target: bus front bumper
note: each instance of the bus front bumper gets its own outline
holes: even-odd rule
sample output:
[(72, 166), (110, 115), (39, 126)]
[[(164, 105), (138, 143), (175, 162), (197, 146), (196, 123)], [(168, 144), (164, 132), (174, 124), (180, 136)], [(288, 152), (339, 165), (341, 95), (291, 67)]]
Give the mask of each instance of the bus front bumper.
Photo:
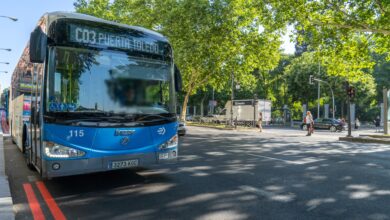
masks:
[(45, 178), (49, 178), (82, 174), (84, 174), (122, 169), (126, 169), (140, 167), (146, 167), (157, 164), (176, 163), (178, 157), (177, 153), (177, 149), (167, 151), (159, 152), (154, 152), (142, 154), (131, 154), (123, 155), (109, 156), (98, 158), (75, 159), (59, 160), (43, 160), (43, 169), (42, 176)]

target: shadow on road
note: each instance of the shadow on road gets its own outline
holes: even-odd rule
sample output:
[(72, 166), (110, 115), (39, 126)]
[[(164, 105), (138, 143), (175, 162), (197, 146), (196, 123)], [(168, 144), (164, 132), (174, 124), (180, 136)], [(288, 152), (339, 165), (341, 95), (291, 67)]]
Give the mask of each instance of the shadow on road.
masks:
[(237, 133), (222, 132), (215, 134), (200, 134), (194, 133), (181, 139), (180, 163), (152, 169), (125, 170), (53, 179), (45, 182), (68, 219), (82, 218), (91, 219), (269, 219), (386, 219), (390, 218), (388, 206), (390, 202), (390, 163), (390, 146), (374, 144), (361, 144), (330, 141), (303, 140), (299, 135), (288, 137), (268, 137), (256, 136), (252, 133)]

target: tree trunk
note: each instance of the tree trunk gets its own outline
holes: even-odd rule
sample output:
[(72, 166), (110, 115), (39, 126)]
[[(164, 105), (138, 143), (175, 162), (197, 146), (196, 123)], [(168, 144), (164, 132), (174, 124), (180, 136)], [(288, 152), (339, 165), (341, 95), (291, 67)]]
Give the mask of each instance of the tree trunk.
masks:
[(186, 120), (187, 106), (189, 99), (190, 93), (191, 95), (192, 88), (189, 88), (186, 94), (183, 102), (181, 116), (180, 115), (180, 120), (184, 122)]
[(201, 113), (200, 116), (203, 117), (204, 115), (204, 101), (207, 97), (207, 93), (202, 97), (200, 105), (201, 111), (200, 109)]
[(203, 113), (204, 109), (203, 102), (201, 102), (200, 105), (200, 116), (203, 117)]

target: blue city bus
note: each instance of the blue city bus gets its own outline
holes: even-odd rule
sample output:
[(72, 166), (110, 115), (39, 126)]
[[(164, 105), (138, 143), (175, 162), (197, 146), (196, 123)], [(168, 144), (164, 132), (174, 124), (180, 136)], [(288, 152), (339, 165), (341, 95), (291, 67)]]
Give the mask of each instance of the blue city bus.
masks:
[[(24, 95), (12, 94), (11, 137), (25, 155), (28, 167), (37, 170), (43, 178), (48, 178), (137, 167), (176, 162), (178, 157), (178, 145), (176, 107), (176, 94), (181, 88), (181, 78), (179, 70), (174, 64), (172, 47), (163, 35), (144, 28), (117, 23), (78, 13), (53, 12), (45, 14), (31, 34), (30, 40), (14, 73), (31, 73), (30, 82), (25, 82), (24, 87), (30, 89), (29, 99), (30, 108), (28, 120), (21, 120), (26, 104)], [(16, 82), (11, 82), (16, 87), (21, 85)]]

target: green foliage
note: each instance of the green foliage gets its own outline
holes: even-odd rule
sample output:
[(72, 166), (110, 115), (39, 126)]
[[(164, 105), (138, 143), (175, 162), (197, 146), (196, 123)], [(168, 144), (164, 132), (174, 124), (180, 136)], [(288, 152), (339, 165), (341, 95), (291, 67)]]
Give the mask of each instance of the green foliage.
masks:
[[(265, 4), (260, 1), (251, 0), (247, 1), (235, 0), (218, 0), (214, 1), (202, 0), (197, 1), (189, 0), (178, 1), (174, 0), (116, 0), (111, 3), (107, 0), (79, 0), (75, 3), (76, 11), (124, 23), (146, 27), (157, 31), (168, 37), (174, 49), (175, 61), (183, 75), (185, 95), (183, 107), (184, 111), (190, 95), (194, 94), (199, 89), (204, 89), (209, 85), (219, 91), (228, 86), (233, 72), (235, 80), (244, 86), (249, 86), (255, 82), (254, 76), (250, 74), (255, 68), (265, 72), (277, 66), (279, 60), (280, 34), (277, 30), (280, 26), (273, 26), (272, 15)], [(260, 26), (264, 27), (264, 31), (259, 31)]]
[(351, 86), (354, 86), (356, 90), (356, 97), (354, 100), (358, 108), (364, 109), (369, 108), (377, 103), (371, 103), (376, 94), (374, 78), (367, 72), (362, 71), (362, 75), (358, 81), (358, 76), (354, 75), (349, 75), (335, 74), (331, 71), (329, 71), (329, 67), (322, 65), (317, 59), (314, 52), (305, 52), (303, 55), (292, 60), (290, 65), (286, 69), (285, 74), (287, 78), (288, 89), (288, 93), (291, 99), (290, 99), (289, 105), (295, 106), (297, 102), (308, 104), (309, 109), (316, 109), (317, 103), (318, 85), (317, 81), (314, 85), (309, 85), (309, 76), (312, 75), (316, 78), (323, 80), (330, 84), (321, 83), (321, 98), (320, 103), (322, 107), (325, 103), (332, 104), (331, 93), (329, 86), (333, 89), (336, 102), (339, 103), (338, 110), (338, 115), (342, 116), (340, 105), (344, 105), (346, 98), (346, 92), (343, 84), (345, 81), (349, 81)]
[[(308, 84), (309, 75), (313, 75), (330, 83), (334, 91), (339, 114), (341, 110), (340, 105), (344, 105), (346, 98), (343, 82), (348, 81), (357, 89), (355, 101), (359, 109), (358, 114), (364, 117), (365, 112), (374, 112), (381, 97), (381, 87), (390, 85), (388, 78), (390, 54), (390, 1), (366, 0), (355, 1), (343, 0), (336, 1), (322, 0), (315, 1), (303, 0), (275, 0), (265, 1), (249, 0), (245, 1), (239, 0), (179, 0), (76, 0), (75, 7), (78, 12), (84, 13), (127, 24), (142, 26), (160, 32), (169, 38), (175, 52), (175, 61), (183, 74), (185, 94), (181, 94), (184, 110), (188, 102), (195, 104), (203, 101), (205, 105), (211, 97), (211, 89), (215, 89), (219, 107), (223, 108), (225, 101), (230, 99), (232, 76), (235, 84), (240, 84), (241, 88), (235, 92), (236, 99), (251, 99), (255, 93), (260, 98), (272, 100), (274, 108), (280, 108), (286, 104), (291, 108), (294, 117), (300, 117), (301, 103), (308, 103), (310, 108), (316, 106), (317, 86)], [(282, 56), (279, 49), (281, 43), (280, 36), (288, 23), (296, 28), (294, 35), (296, 43), (305, 45), (307, 52), (298, 57)], [(321, 104), (331, 102), (329, 89), (323, 84)]]
[(382, 100), (383, 95), (382, 94), (382, 89), (385, 88), (390, 88), (390, 62), (386, 60), (386, 56), (384, 55), (373, 54), (373, 57), (376, 63), (375, 68), (374, 66), (373, 76), (375, 77), (377, 92), (377, 100)]

